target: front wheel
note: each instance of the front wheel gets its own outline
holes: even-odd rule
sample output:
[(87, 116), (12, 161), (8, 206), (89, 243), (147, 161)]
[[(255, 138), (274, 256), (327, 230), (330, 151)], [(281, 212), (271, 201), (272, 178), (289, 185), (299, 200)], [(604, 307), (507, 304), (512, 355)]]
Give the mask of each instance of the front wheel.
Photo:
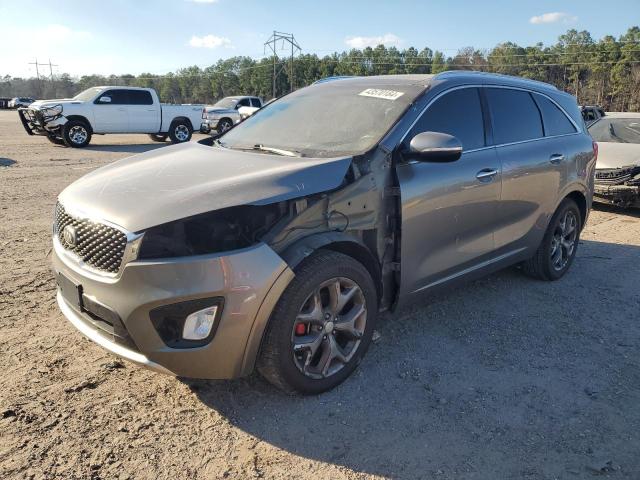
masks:
[(75, 120), (71, 120), (64, 124), (62, 131), (62, 138), (67, 146), (75, 148), (82, 148), (88, 145), (91, 139), (91, 132), (88, 126), (83, 122)]
[(523, 263), (523, 271), (534, 278), (552, 281), (561, 278), (569, 269), (575, 257), (582, 227), (582, 218), (578, 206), (572, 199), (566, 198), (560, 205), (553, 216), (541, 243), (533, 257)]
[(257, 364), (258, 371), (270, 382), (287, 393), (317, 394), (333, 388), (342, 382), (355, 370), (369, 347), (376, 321), (378, 306), (376, 288), (370, 275), (365, 267), (351, 257), (333, 251), (319, 250), (300, 265), (296, 270), (296, 275), (276, 305), (267, 329)]
[(181, 143), (189, 141), (191, 139), (193, 130), (192, 129), (190, 123), (184, 120), (175, 120), (171, 125), (169, 129), (169, 137), (172, 143)]

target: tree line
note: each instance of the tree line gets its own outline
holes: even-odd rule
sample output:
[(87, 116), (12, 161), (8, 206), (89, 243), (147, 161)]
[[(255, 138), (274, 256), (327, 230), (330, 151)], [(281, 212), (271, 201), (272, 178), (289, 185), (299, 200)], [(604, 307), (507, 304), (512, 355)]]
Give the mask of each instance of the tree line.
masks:
[(488, 51), (466, 46), (452, 56), (427, 48), (419, 49), (412, 47), (401, 50), (381, 45), (374, 48), (354, 49), (321, 57), (315, 54), (303, 54), (294, 58), (293, 63), (287, 58), (266, 58), (258, 59), (242, 56), (221, 60), (205, 68), (192, 66), (163, 75), (144, 73), (137, 75), (86, 75), (76, 78), (64, 73), (51, 79), (21, 78), (7, 76), (0, 78), (0, 97), (29, 96), (36, 98), (68, 98), (91, 86), (108, 85), (155, 87), (163, 102), (182, 103), (213, 103), (224, 96), (244, 94), (257, 95), (267, 99), (272, 97), (274, 61), (276, 70), (276, 96), (310, 84), (321, 78), (342, 75), (426, 74), (459, 69), (474, 70), (520, 76), (550, 83), (576, 96), (580, 104), (599, 104), (607, 110), (624, 111), (640, 111), (640, 27), (634, 26), (618, 38), (608, 35), (596, 41), (587, 31), (567, 30), (554, 45), (545, 46), (541, 43), (530, 46), (521, 46), (511, 42), (500, 43)]

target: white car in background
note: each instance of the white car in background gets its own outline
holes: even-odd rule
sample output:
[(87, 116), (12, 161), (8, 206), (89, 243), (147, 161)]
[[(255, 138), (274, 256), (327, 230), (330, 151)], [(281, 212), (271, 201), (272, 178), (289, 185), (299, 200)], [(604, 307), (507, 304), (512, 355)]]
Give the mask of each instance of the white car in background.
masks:
[(155, 90), (147, 88), (112, 86), (91, 87), (71, 99), (43, 100), (32, 103), (28, 108), (22, 108), (18, 110), (23, 126), (29, 135), (44, 135), (53, 143), (79, 148), (88, 145), (93, 134), (130, 133), (147, 133), (152, 140), (162, 142), (169, 138), (174, 143), (190, 141), (194, 128), (199, 125), (203, 112), (203, 105), (179, 105), (161, 104)]
[(27, 97), (16, 97), (12, 99), (11, 99), (8, 104), (8, 108), (14, 108), (27, 107), (35, 101), (33, 98)]
[(209, 133), (214, 130), (219, 134), (224, 133), (232, 127), (257, 111), (263, 106), (263, 102), (261, 98), (253, 96), (230, 96), (222, 99), (213, 105), (205, 107), (200, 130), (203, 133)]
[(623, 207), (640, 207), (640, 113), (630, 113), (608, 112), (588, 127), (589, 132), (598, 145), (598, 155), (596, 167), (594, 200)]

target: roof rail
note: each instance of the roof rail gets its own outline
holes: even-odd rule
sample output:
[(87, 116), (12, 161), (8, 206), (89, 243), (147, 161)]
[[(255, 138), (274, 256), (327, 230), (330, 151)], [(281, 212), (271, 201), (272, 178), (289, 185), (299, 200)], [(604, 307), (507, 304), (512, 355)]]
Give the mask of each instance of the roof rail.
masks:
[(439, 79), (451, 77), (455, 77), (469, 75), (491, 77), (498, 79), (508, 80), (515, 83), (519, 83), (531, 85), (532, 84), (541, 87), (554, 90), (559, 90), (556, 86), (545, 82), (521, 77), (502, 74), (469, 70), (449, 70), (436, 75), (434, 79)]

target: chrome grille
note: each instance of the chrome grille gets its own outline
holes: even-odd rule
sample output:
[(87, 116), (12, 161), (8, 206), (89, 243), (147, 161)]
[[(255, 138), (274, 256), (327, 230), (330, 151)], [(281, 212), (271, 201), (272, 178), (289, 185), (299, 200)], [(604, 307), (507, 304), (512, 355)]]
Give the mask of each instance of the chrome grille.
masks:
[[(121, 265), (127, 242), (125, 233), (117, 229), (103, 224), (84, 219), (77, 219), (66, 213), (64, 207), (58, 202), (55, 209), (54, 232), (64, 249), (72, 252), (88, 265), (102, 271), (113, 273), (117, 273)], [(75, 231), (75, 245), (65, 240), (64, 228), (70, 225)]]

